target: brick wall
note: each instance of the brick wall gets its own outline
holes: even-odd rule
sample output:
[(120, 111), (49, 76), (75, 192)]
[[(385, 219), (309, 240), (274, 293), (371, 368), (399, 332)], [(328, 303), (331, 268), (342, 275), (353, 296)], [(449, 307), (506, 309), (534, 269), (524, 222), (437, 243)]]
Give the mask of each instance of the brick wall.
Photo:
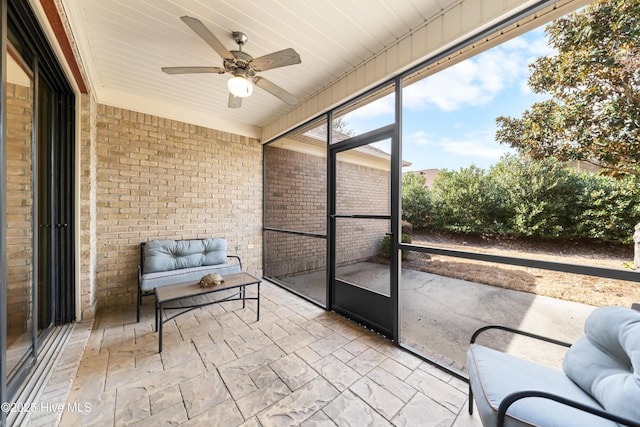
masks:
[(97, 131), (96, 123), (97, 115), (97, 103), (91, 94), (82, 94), (80, 100), (81, 104), (80, 127), (80, 174), (79, 184), (80, 188), (80, 213), (79, 217), (80, 225), (79, 233), (80, 237), (80, 252), (79, 269), (81, 314), (82, 318), (90, 318), (94, 316), (97, 304), (96, 289), (97, 231), (97, 205), (96, 201), (97, 185), (97, 149), (96, 145)]
[[(99, 306), (134, 303), (137, 292), (137, 267), (139, 260), (139, 242), (154, 239), (178, 239), (224, 237), (228, 240), (229, 252), (242, 256), (244, 270), (262, 276), (262, 148), (258, 140), (105, 105), (98, 105), (96, 123), (95, 187), (96, 207), (96, 234), (97, 248), (95, 297)], [(91, 183), (91, 168), (83, 167), (83, 183)], [(82, 155), (83, 164), (91, 164), (90, 152)], [(86, 238), (81, 245), (83, 254), (91, 247)], [(89, 220), (86, 205), (83, 209), (84, 225)], [(83, 203), (92, 188), (84, 187)]]
[[(355, 164), (344, 161), (339, 161), (336, 166), (336, 199), (337, 213), (350, 214), (377, 215), (390, 215), (390, 171)], [(379, 253), (384, 235), (390, 231), (390, 220), (362, 219), (338, 219), (336, 223), (336, 265), (348, 264), (374, 256)]]
[[(274, 228), (322, 234), (326, 234), (326, 158), (275, 147), (269, 145), (266, 149), (266, 225)], [(336, 196), (339, 213), (350, 214), (389, 214), (390, 172), (339, 160), (336, 171), (338, 184)], [(265, 274), (269, 276), (282, 277), (320, 270), (326, 267), (326, 241), (322, 239), (270, 232), (265, 237), (266, 248)], [(337, 265), (349, 264), (378, 254), (384, 234), (389, 231), (389, 221), (373, 220), (338, 219), (337, 226), (336, 257)]]
[[(33, 104), (31, 87), (8, 83), (6, 87), (7, 111), (7, 140), (6, 151), (7, 155), (6, 202), (7, 234), (6, 238), (7, 250), (7, 305), (6, 309), (7, 331), (10, 349), (12, 339), (30, 331), (32, 327), (32, 292), (33, 270), (32, 266), (33, 254), (32, 244), (33, 240), (33, 226), (32, 131), (32, 120)], [(26, 336), (28, 346), (30, 336)]]

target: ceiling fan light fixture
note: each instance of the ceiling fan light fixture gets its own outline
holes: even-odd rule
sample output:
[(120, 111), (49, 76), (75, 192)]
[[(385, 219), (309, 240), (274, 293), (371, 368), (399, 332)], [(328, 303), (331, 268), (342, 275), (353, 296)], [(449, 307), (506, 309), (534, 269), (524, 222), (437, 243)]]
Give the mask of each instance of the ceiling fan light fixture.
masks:
[(228, 82), (228, 88), (231, 94), (235, 95), (234, 96), (243, 98), (251, 95), (253, 90), (253, 84), (249, 80), (244, 77), (239, 75), (234, 75)]

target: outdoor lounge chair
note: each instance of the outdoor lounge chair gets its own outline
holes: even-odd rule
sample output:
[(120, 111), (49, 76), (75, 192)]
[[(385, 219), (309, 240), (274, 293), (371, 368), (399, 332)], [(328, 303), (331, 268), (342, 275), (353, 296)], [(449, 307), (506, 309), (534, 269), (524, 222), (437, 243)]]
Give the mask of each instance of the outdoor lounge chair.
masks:
[[(473, 398), (476, 403), (483, 426), (614, 426), (619, 425), (640, 426), (640, 312), (625, 307), (603, 307), (594, 310), (585, 323), (585, 333), (572, 345), (538, 335), (501, 326), (488, 326), (479, 329), (473, 334), (467, 356), (470, 380), (469, 389), (469, 413), (473, 413)], [(562, 371), (528, 361), (478, 344), (476, 340), (481, 333), (490, 329), (498, 329), (563, 346), (570, 347), (564, 358)]]

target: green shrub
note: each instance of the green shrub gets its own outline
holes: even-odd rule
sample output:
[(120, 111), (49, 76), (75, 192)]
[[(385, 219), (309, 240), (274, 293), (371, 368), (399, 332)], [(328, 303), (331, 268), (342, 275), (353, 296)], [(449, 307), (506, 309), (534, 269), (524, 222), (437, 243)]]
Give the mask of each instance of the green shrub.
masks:
[(411, 172), (402, 176), (402, 219), (408, 222), (415, 228), (423, 228), (428, 224), (431, 213), (431, 197), (429, 189), (426, 186), (426, 181), (423, 175)]
[(584, 173), (582, 177), (583, 183), (583, 191), (581, 195), (581, 211), (576, 221), (576, 236), (609, 241), (620, 241), (624, 243), (633, 243), (632, 238), (634, 227), (640, 220), (640, 179), (632, 176), (621, 179)]
[[(385, 235), (382, 242), (381, 247), (381, 255), (387, 258), (390, 258), (391, 244), (391, 239), (390, 241), (391, 236)], [(402, 243), (412, 243), (412, 239), (410, 235), (403, 233), (402, 236)], [(401, 255), (402, 259), (406, 259), (409, 255), (409, 251), (403, 250)]]
[(433, 221), (435, 227), (453, 231), (470, 233), (485, 232), (492, 227), (495, 215), (494, 196), (492, 192), (484, 170), (473, 165), (456, 171), (449, 171), (445, 170), (440, 172), (434, 182), (431, 194)]
[(492, 187), (499, 196), (500, 206), (498, 212), (500, 226), (495, 230), (504, 234), (519, 236), (533, 236), (546, 238), (567, 237), (574, 235), (575, 220), (579, 212), (579, 197), (582, 187), (579, 174), (554, 159), (534, 160), (520, 156), (506, 155), (495, 165), (491, 167), (487, 177), (493, 183)]
[(543, 238), (587, 238), (631, 243), (634, 227), (640, 220), (640, 177), (614, 178), (575, 170), (552, 158), (535, 160), (509, 153), (487, 171), (474, 166), (453, 171), (443, 170), (436, 179), (430, 192), (424, 186), (424, 178), (416, 174), (408, 174), (403, 177), (403, 219), (413, 223), (417, 229), (426, 226), (457, 232), (527, 236)]

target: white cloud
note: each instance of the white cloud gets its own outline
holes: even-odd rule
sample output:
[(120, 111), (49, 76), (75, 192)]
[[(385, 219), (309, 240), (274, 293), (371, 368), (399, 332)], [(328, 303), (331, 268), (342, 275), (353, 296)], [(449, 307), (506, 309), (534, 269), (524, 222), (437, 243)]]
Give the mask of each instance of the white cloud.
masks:
[(377, 117), (394, 113), (394, 104), (395, 98), (392, 94), (365, 105), (351, 112), (344, 116), (345, 121), (349, 122), (353, 120), (364, 119), (372, 117)]
[(404, 92), (403, 97), (405, 107), (414, 110), (422, 110), (432, 107), (445, 111), (452, 111), (461, 109), (467, 106), (476, 106), (488, 104), (502, 92), (511, 87), (519, 88), (523, 93), (531, 93), (525, 82), (529, 74), (528, 64), (541, 55), (547, 55), (553, 53), (551, 49), (546, 46), (546, 40), (541, 33), (518, 37), (449, 68), (407, 87)]
[(431, 149), (457, 156), (478, 158), (492, 160), (497, 160), (508, 151), (508, 148), (500, 145), (494, 141), (495, 128), (490, 129), (475, 130), (462, 135), (456, 138), (445, 137), (437, 138), (435, 136), (423, 131), (418, 131), (407, 136), (405, 143), (411, 146), (418, 146), (422, 149)]

